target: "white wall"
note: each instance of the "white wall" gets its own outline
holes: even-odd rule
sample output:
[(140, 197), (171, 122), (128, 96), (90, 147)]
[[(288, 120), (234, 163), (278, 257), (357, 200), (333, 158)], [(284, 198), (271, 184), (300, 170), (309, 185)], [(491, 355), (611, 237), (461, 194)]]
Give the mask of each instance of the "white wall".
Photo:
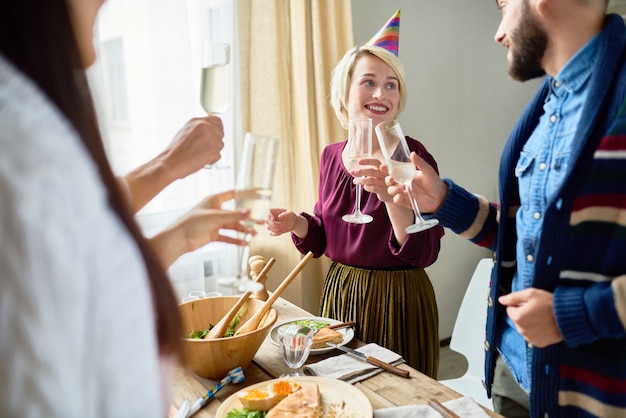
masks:
[(608, 11), (612, 13), (617, 13), (626, 18), (626, 0), (610, 0), (609, 3), (608, 7)]
[[(507, 74), (506, 50), (494, 42), (493, 38), (501, 17), (494, 1), (440, 0), (366, 0), (353, 0), (353, 18), (355, 43), (364, 44), (397, 9), (401, 8), (399, 54), (406, 71), (408, 87), (408, 100), (406, 109), (399, 118), (403, 126), (404, 133), (422, 141), (437, 161), (442, 176), (451, 178), (471, 191), (497, 201), (497, 177), (500, 154), (507, 137), (519, 116), (538, 86), (536, 81), (523, 84), (512, 81)], [(440, 339), (450, 338), (462, 297), (479, 258), (490, 257), (489, 252), (476, 246), (446, 230), (439, 258), (427, 271), (435, 288), (440, 314)]]

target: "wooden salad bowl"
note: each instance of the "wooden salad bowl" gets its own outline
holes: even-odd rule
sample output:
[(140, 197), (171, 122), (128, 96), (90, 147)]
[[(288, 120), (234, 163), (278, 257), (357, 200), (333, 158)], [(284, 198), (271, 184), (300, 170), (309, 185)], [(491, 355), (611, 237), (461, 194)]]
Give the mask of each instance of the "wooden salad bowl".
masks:
[[(189, 370), (201, 377), (217, 380), (222, 379), (231, 370), (237, 367), (246, 368), (250, 363), (277, 319), (277, 313), (274, 307), (270, 308), (256, 329), (234, 336), (226, 336), (218, 338), (193, 339), (187, 338), (192, 331), (200, 331), (216, 324), (224, 317), (240, 298), (240, 296), (221, 296), (190, 301), (179, 305), (183, 331), (183, 342), (185, 363)], [(241, 308), (237, 324), (234, 328), (235, 331), (264, 307), (265, 301), (249, 298)]]

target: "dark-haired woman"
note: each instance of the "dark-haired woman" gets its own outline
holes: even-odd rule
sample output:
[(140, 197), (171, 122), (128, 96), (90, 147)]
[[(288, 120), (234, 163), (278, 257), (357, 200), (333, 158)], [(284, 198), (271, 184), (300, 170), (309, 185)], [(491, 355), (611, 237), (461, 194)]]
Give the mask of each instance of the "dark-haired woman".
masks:
[(92, 36), (94, 22), (102, 0), (24, 0), (3, 2), (0, 11), (0, 259), (0, 416), (41, 417), (164, 417), (169, 409), (170, 375), (178, 355), (179, 321), (176, 302), (164, 269), (181, 254), (214, 240), (225, 240), (219, 233), (220, 228), (239, 230), (238, 222), (245, 214), (219, 210), (221, 202), (232, 197), (228, 192), (208, 198), (173, 226), (147, 242), (133, 220), (133, 212), (106, 159), (84, 71), (95, 59)]

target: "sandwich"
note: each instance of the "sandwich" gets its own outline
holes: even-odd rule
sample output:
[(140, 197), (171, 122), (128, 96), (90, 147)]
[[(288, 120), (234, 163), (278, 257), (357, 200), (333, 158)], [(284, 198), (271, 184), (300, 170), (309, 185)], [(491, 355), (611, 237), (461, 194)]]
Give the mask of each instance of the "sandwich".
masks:
[(343, 341), (343, 334), (335, 330), (326, 327), (324, 328), (320, 328), (314, 335), (312, 344), (311, 348), (314, 349), (324, 348), (327, 347), (327, 343), (337, 344), (341, 344)]
[(249, 410), (258, 411), (268, 411), (289, 395), (299, 390), (302, 387), (296, 382), (285, 380), (279, 380), (268, 385), (267, 389), (252, 389), (240, 391), (238, 397), (243, 406)]
[(321, 417), (323, 408), (322, 407), (321, 393), (317, 384), (313, 383), (291, 394), (282, 400), (267, 413), (266, 418), (317, 418)]

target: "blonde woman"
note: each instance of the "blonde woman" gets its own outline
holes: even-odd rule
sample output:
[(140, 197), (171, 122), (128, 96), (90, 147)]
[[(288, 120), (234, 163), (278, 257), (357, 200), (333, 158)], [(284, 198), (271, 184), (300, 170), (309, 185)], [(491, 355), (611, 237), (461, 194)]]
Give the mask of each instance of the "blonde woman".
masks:
[[(394, 204), (384, 182), (386, 174), (379, 169), (383, 159), (375, 136), (373, 141), (373, 158), (362, 160), (363, 167), (349, 172), (345, 140), (327, 146), (321, 156), (318, 200), (311, 214), (273, 208), (266, 222), (272, 236), (290, 232), (297, 249), (303, 253), (311, 250), (317, 258), (324, 254), (333, 261), (325, 280), (320, 305), (321, 315), (344, 321), (353, 320), (357, 323), (356, 336), (363, 341), (377, 343), (402, 355), (408, 364), (433, 378), (437, 376), (439, 354), (438, 315), (434, 292), (424, 268), (432, 264), (438, 257), (443, 229), (438, 227), (415, 234), (407, 234), (404, 229), (415, 221), (413, 212), (404, 206)], [(378, 46), (367, 45), (350, 49), (335, 67), (331, 81), (331, 103), (340, 122), (347, 128), (348, 118), (371, 118), (374, 126), (384, 121), (395, 119), (403, 108), (406, 100), (406, 87), (403, 68), (398, 58), (391, 52)], [(342, 215), (353, 212), (356, 182), (363, 184), (362, 211), (374, 217), (370, 224), (351, 224), (342, 220)], [(408, 138), (410, 148), (436, 168), (436, 162), (419, 141)]]

